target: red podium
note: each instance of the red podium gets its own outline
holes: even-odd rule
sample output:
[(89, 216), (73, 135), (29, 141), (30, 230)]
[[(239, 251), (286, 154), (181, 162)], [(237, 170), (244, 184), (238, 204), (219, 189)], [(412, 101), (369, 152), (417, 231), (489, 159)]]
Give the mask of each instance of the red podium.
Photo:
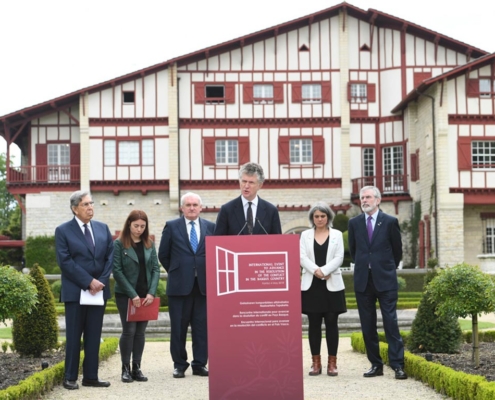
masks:
[(241, 236), (206, 236), (206, 252), (209, 372), (209, 399), (280, 399), (303, 400), (302, 339), (299, 242), (299, 235), (247, 235)]

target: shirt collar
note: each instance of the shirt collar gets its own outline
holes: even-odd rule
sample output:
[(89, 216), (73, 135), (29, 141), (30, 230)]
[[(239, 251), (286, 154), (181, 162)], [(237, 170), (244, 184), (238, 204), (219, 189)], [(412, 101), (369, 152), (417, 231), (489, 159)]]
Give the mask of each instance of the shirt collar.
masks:
[[(246, 208), (249, 201), (242, 196), (241, 197), (242, 203), (244, 208)], [(259, 199), (257, 195), (251, 202), (253, 206), (257, 207), (258, 201)]]

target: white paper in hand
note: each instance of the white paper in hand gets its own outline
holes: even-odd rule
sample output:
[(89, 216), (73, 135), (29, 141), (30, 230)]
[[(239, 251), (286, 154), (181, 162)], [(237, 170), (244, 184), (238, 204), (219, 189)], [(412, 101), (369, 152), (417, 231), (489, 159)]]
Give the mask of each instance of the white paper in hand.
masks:
[(89, 290), (82, 290), (81, 288), (80, 300), (80, 304), (83, 305), (87, 305), (102, 306), (104, 305), (103, 290), (98, 292), (94, 295), (91, 294)]

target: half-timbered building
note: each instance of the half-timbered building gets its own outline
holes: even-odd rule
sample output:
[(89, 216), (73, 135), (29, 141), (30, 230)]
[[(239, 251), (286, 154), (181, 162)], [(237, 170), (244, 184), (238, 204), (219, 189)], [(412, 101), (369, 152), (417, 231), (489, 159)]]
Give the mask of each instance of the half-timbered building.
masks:
[(139, 208), (149, 213), (151, 231), (159, 241), (165, 220), (178, 216), (180, 196), (189, 190), (201, 194), (204, 203), (203, 216), (214, 221), (220, 206), (238, 194), (238, 166), (250, 160), (262, 164), (267, 179), (259, 195), (279, 207), (284, 233), (295, 233), (308, 227), (307, 210), (316, 201), (326, 200), (336, 212), (359, 214), (359, 188), (373, 183), (383, 191), (382, 210), (398, 217), (405, 227), (418, 219), (417, 227), (410, 229), (405, 241), (418, 241), (419, 257), (408, 257), (422, 267), (430, 256), (437, 257), (441, 265), (464, 261), (489, 267), (495, 244), (495, 219), (494, 194), (495, 168), (494, 55), (420, 26), (375, 10), (362, 10), (344, 2), (329, 9), (155, 65), (0, 117), (0, 135), (21, 148), (21, 162), (8, 170), (8, 188), (23, 208), (23, 237), (52, 234), (56, 226), (71, 216), (67, 201), (72, 190), (89, 189), (95, 199), (96, 217), (118, 232), (130, 209)]

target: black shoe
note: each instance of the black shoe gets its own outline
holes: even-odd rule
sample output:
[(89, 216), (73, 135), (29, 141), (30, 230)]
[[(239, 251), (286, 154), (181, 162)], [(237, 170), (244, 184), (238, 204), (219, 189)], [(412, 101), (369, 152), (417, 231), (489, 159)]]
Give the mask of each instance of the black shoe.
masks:
[(383, 366), (375, 366), (373, 365), (368, 371), (363, 374), (364, 377), (370, 377), (383, 376)]
[(144, 376), (140, 368), (140, 363), (137, 363), (133, 362), (132, 367), (132, 378), (137, 381), (141, 382), (145, 382), (149, 379), (145, 376)]
[(407, 374), (405, 372), (402, 367), (399, 367), (394, 369), (395, 371), (395, 379), (398, 379), (403, 380), (408, 378)]
[(77, 381), (69, 380), (64, 380), (63, 383), (63, 387), (69, 390), (74, 390), (79, 389), (79, 384), (78, 386)]
[(126, 383), (130, 383), (133, 382), (133, 377), (131, 376), (130, 365), (128, 364), (122, 364), (122, 373), (121, 378), (122, 382)]
[(195, 375), (206, 377), (210, 376), (209, 375), (209, 372), (207, 368), (204, 366), (200, 367), (197, 367), (193, 368), (193, 370), (192, 374)]
[(177, 368), (175, 368), (173, 373), (173, 377), (176, 378), (184, 378), (185, 376), (185, 371)]
[(93, 380), (94, 379), (87, 379), (83, 378), (82, 383), (83, 386), (94, 387), (108, 387), (110, 386), (110, 382), (97, 379)]

